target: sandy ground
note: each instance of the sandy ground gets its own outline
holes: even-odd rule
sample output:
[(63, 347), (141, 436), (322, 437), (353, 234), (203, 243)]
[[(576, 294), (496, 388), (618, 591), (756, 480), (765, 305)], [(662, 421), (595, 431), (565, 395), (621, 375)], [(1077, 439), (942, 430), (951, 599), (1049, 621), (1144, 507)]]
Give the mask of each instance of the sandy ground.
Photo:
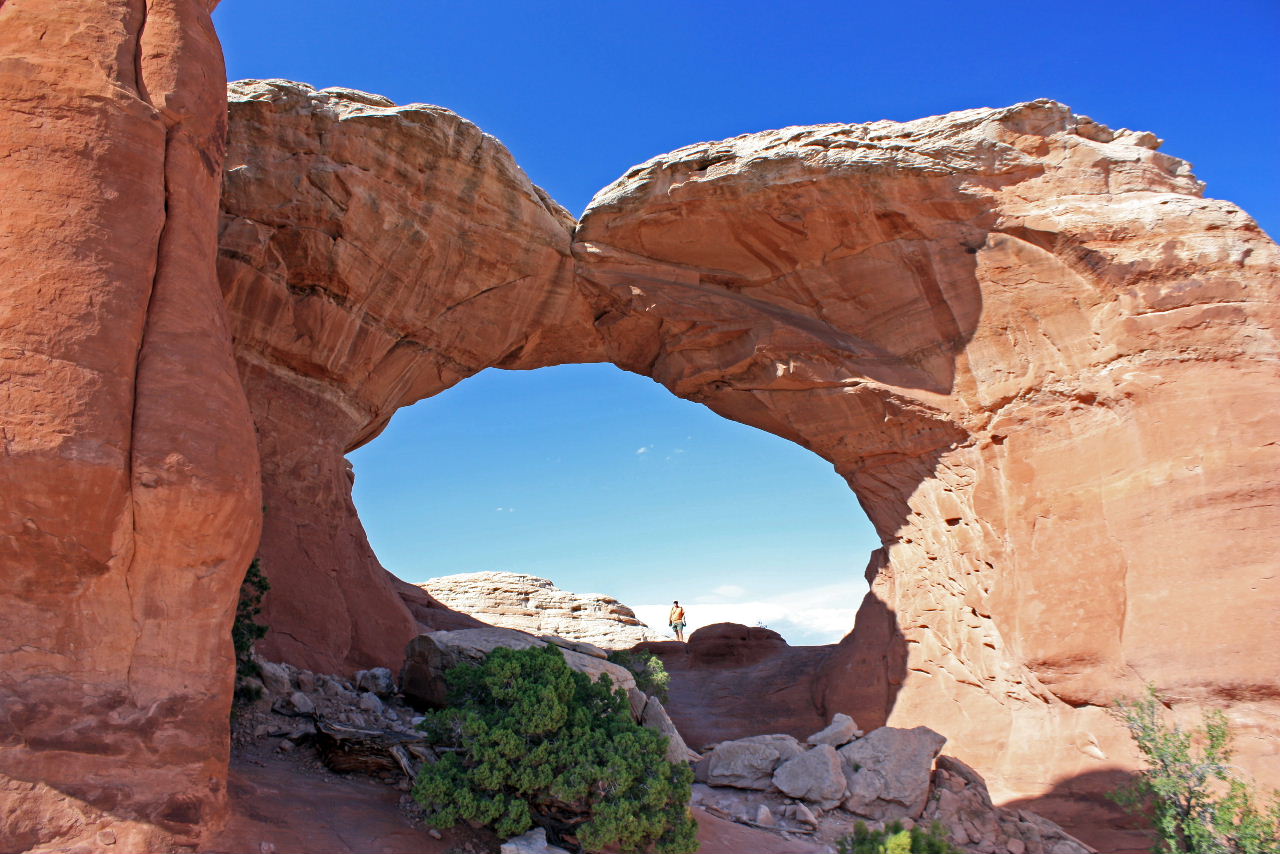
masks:
[[(395, 787), (356, 776), (344, 776), (317, 769), (305, 752), (283, 756), (266, 747), (242, 751), (232, 761), (229, 789), (231, 816), (224, 830), (203, 848), (210, 854), (438, 854), (496, 854), (498, 841), (491, 836), (461, 827), (442, 832), (438, 840), (400, 806), (403, 793)], [(778, 835), (729, 822), (695, 809), (702, 854), (816, 854), (827, 849), (805, 840), (783, 838)]]

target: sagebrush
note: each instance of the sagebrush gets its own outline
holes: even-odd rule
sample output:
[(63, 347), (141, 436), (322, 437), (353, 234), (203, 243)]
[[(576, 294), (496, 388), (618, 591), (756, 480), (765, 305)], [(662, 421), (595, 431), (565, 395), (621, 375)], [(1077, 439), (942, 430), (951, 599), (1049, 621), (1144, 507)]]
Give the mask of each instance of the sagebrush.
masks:
[(1272, 793), (1267, 806), (1231, 764), (1231, 732), (1225, 715), (1219, 709), (1206, 712), (1201, 727), (1188, 731), (1164, 719), (1165, 703), (1153, 686), (1148, 686), (1144, 698), (1116, 702), (1112, 710), (1134, 738), (1147, 766), (1131, 784), (1111, 795), (1118, 804), (1151, 820), (1157, 837), (1155, 854), (1280, 854), (1280, 793)]
[(490, 825), (503, 838), (521, 834), (536, 824), (545, 828), (554, 843), (595, 851), (612, 845), (622, 851), (656, 850), (660, 854), (686, 854), (697, 850), (696, 825), (689, 809), (693, 775), (690, 766), (665, 761), (666, 737), (633, 722), (625, 693), (614, 689), (606, 675), (597, 682), (569, 668), (557, 646), (522, 650), (496, 649), (480, 665), (459, 665), (446, 672), (449, 707), (429, 715), (423, 725), (444, 748), (442, 759), (422, 768), (412, 792), (427, 811), (429, 824), (444, 828), (462, 821)]

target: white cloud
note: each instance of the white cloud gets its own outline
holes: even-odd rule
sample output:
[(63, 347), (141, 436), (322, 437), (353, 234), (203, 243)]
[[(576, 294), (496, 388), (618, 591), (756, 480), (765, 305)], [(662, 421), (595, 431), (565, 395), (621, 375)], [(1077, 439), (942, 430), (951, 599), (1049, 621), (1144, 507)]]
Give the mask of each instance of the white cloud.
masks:
[(644, 446), (636, 450), (635, 453), (637, 455), (641, 455), (649, 452), (653, 448), (652, 444), (648, 446)]
[(730, 599), (742, 597), (746, 592), (745, 588), (734, 584), (726, 584), (715, 588), (712, 592), (719, 598), (728, 598)]
[[(765, 600), (738, 602), (700, 602), (696, 604), (685, 603), (688, 626), (686, 637), (698, 628), (720, 622), (731, 622), (749, 626), (764, 625), (781, 634), (792, 645), (835, 644), (852, 629), (856, 612), (866, 590), (865, 582), (853, 581), (796, 591)], [(666, 620), (671, 604), (645, 604), (632, 607), (639, 618), (656, 631), (668, 633)], [(730, 588), (742, 589), (734, 585), (725, 585), (712, 592), (726, 598), (732, 598), (725, 591)]]

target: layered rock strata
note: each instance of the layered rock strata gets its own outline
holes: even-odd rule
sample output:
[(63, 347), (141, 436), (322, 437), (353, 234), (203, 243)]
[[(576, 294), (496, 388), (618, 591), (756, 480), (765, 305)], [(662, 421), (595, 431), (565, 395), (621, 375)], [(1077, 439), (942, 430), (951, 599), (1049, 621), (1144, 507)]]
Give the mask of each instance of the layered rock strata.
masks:
[(222, 56), (205, 0), (12, 0), (0, 4), (0, 326), (0, 850), (16, 851), (57, 840), (61, 850), (119, 849), (156, 851), (193, 843), (223, 815), (232, 661), (228, 632), (238, 586), (257, 543), (261, 508), (256, 442), (232, 358), (225, 313), (215, 274), (216, 229), (226, 127)]
[(245, 81), (229, 87), (231, 133), (223, 200), (219, 270), (234, 329), (235, 348), (262, 450), (265, 526), (260, 555), (273, 587), (263, 617), (275, 629), (264, 641), (264, 654), (327, 672), (398, 663), (405, 645), (419, 628), (370, 548), (351, 501), (352, 471), (342, 454), (376, 437), (397, 408), (432, 395), (489, 366), (528, 367), (586, 358), (580, 340), (592, 341), (589, 308), (572, 286), (570, 247), (573, 219), (530, 182), (501, 144), (449, 110), (418, 104), (398, 107), (382, 97), (343, 89), (319, 90), (287, 81)]
[[(594, 199), (574, 236), (580, 274), (606, 310), (597, 317), (611, 359), (729, 417), (794, 440), (831, 461), (857, 494), (884, 541), (867, 570), (873, 585), (853, 630), (830, 659), (817, 687), (824, 712), (847, 711), (867, 726), (925, 724), (949, 733), (956, 755), (980, 768), (999, 793), (1040, 791), (1129, 758), (1126, 742), (1101, 707), (1152, 680), (1177, 703), (1227, 704), (1255, 769), (1276, 779), (1275, 728), (1280, 623), (1269, 623), (1264, 644), (1239, 629), (1239, 612), (1274, 613), (1280, 605), (1268, 533), (1277, 523), (1277, 446), (1266, 415), (1280, 404), (1276, 345), (1278, 248), (1247, 215), (1231, 204), (1207, 199), (1186, 163), (1159, 152), (1154, 136), (1107, 130), (1054, 102), (1041, 101), (998, 110), (973, 110), (911, 122), (790, 128), (685, 148), (637, 166)], [(1224, 565), (1219, 536), (1232, 530), (1232, 559)]]
[(225, 630), (265, 505), (262, 556), (272, 583), (268, 653), (325, 672), (395, 664), (417, 621), (368, 548), (353, 507), (344, 452), (374, 437), (397, 409), (484, 369), (609, 360), (730, 417), (789, 438), (829, 459), (858, 495), (882, 538), (857, 625), (811, 684), (818, 708), (850, 712), (866, 726), (932, 724), (1002, 792), (1044, 792), (1129, 758), (1102, 705), (1152, 680), (1184, 711), (1202, 702), (1229, 706), (1246, 763), (1274, 783), (1280, 622), (1243, 629), (1239, 613), (1275, 614), (1276, 444), (1268, 415), (1278, 407), (1276, 245), (1236, 206), (1201, 198), (1201, 184), (1149, 134), (1114, 132), (1047, 101), (897, 123), (792, 128), (684, 148), (636, 167), (598, 195), (576, 228), (491, 137), (446, 110), (276, 81), (233, 85), (218, 268), (250, 418), (230, 367), (222, 310), (212, 290), (213, 210), (222, 155), (221, 60), (205, 2), (9, 2), (0, 7), (3, 48), (5, 310), (2, 698), (8, 736), (0, 744), (8, 848), (91, 834), (108, 813), (140, 848), (192, 841), (220, 812), (231, 663)]
[[(819, 716), (845, 710), (867, 724), (927, 724), (951, 733), (956, 755), (982, 769), (999, 793), (1034, 793), (1132, 757), (1102, 706), (1152, 680), (1181, 702), (1228, 700), (1246, 737), (1267, 732), (1280, 644), (1247, 641), (1231, 629), (1234, 609), (1278, 607), (1265, 535), (1274, 521), (1274, 455), (1263, 414), (1276, 406), (1276, 246), (1235, 206), (1201, 198), (1201, 184), (1150, 135), (1111, 131), (1048, 101), (898, 123), (791, 128), (689, 147), (638, 166), (597, 196), (572, 235), (573, 266), (565, 255), (571, 224), (520, 175), (507, 155), (460, 119), (436, 108), (394, 106), (374, 96), (269, 81), (232, 87), (233, 148), (224, 208), (223, 273), (245, 379), (259, 426), (269, 510), (263, 552), (300, 594), (271, 614), (291, 655), (366, 667), (409, 627), (379, 590), (382, 576), (358, 529), (341, 452), (372, 437), (395, 409), (486, 367), (608, 360), (732, 418), (791, 439), (829, 459), (857, 493), (884, 542), (867, 571), (874, 582), (856, 626), (805, 691)], [(1228, 526), (1243, 533), (1208, 598), (1200, 573), (1221, 563), (1215, 539), (1185, 534)]]
[(662, 636), (637, 619), (634, 612), (614, 598), (598, 594), (579, 594), (559, 589), (550, 580), (529, 575), (506, 572), (478, 572), (439, 577), (418, 585), (433, 598), (448, 607), (492, 625), (540, 635), (548, 635), (587, 642), (606, 649), (626, 649), (643, 642), (662, 640)]

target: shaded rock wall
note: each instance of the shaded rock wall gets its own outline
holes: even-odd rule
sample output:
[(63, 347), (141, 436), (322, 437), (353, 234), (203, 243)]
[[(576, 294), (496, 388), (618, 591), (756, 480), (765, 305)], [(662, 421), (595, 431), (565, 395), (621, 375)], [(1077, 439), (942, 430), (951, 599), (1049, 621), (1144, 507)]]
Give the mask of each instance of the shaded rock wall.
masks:
[(258, 539), (260, 499), (257, 452), (244, 394), (237, 379), (215, 272), (216, 224), (225, 130), (222, 58), (205, 3), (194, 0), (8, 0), (0, 12), (0, 248), (5, 274), (0, 285), (0, 755), (0, 849), (14, 851), (52, 840), (102, 846), (101, 830), (127, 850), (158, 850), (192, 842), (223, 814), (232, 664), (229, 630), (236, 590)]

